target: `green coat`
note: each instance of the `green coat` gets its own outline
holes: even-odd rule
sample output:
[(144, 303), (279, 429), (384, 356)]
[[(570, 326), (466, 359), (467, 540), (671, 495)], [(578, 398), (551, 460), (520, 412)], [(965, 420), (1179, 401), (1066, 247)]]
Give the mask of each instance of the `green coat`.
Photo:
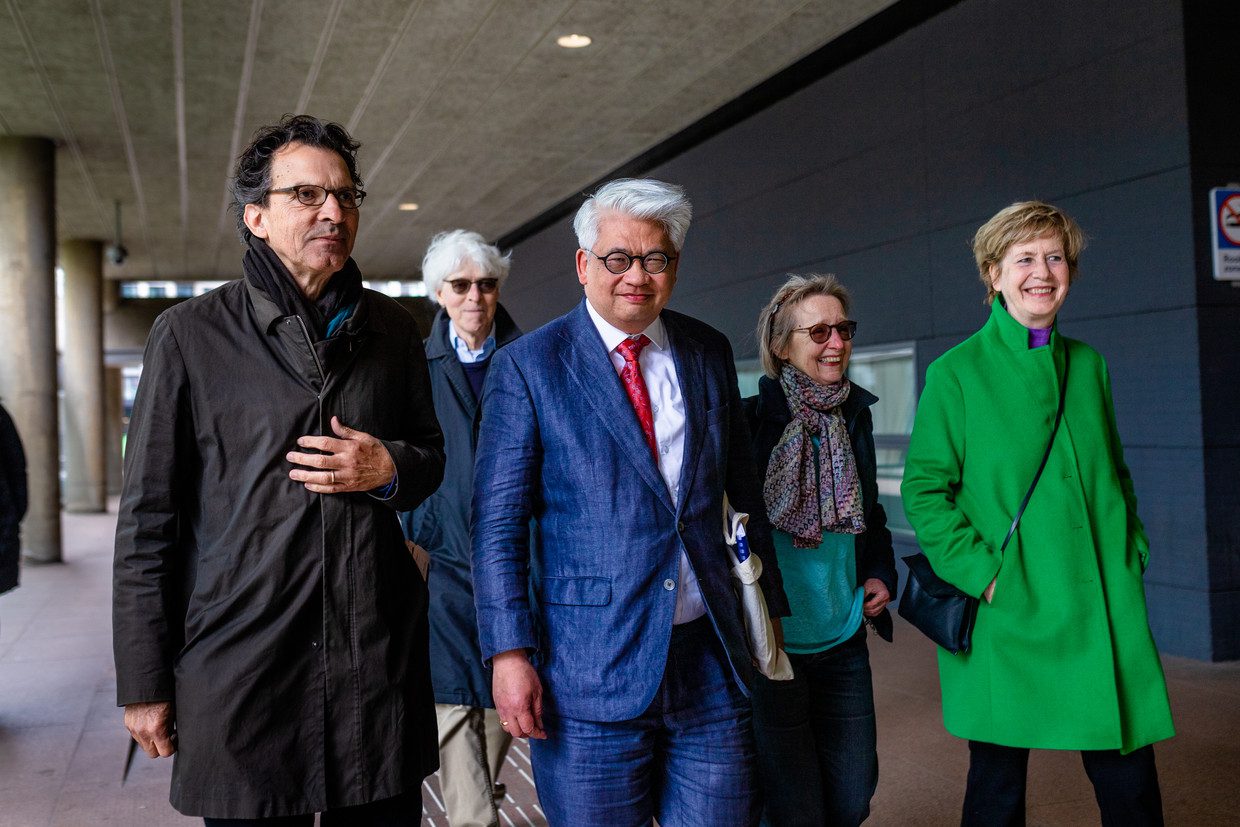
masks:
[[(1029, 350), (1027, 331), (996, 301), (985, 327), (930, 365), (911, 438), (902, 487), (905, 512), (937, 575), (977, 597), (998, 576), (992, 603), (981, 602), (970, 652), (954, 656), (940, 649), (939, 660), (945, 727), (958, 737), (1017, 747), (1130, 751), (1174, 734), (1162, 668), (1148, 625), (1142, 575), (1148, 559), (1148, 539), (1136, 512), (1135, 495), (1116, 428), (1109, 377), (1103, 358), (1087, 344), (1052, 334), (1050, 345)], [(998, 550), (1039, 464), (1053, 425), (1066, 347), (1071, 355), (1064, 418), (1040, 482), (1002, 559)]]

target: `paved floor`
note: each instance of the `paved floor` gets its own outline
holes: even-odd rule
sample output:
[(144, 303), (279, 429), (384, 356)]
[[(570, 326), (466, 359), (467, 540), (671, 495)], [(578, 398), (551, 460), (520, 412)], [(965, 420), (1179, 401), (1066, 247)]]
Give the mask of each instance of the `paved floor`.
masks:
[[(22, 587), (0, 598), (0, 827), (72, 827), (103, 824), (156, 826), (202, 823), (176, 815), (167, 802), (170, 763), (138, 756), (125, 787), (120, 781), (127, 740), (114, 699), (109, 605), (112, 515), (65, 516), (66, 564), (25, 568)], [(958, 822), (968, 748), (942, 731), (933, 647), (899, 621), (895, 645), (872, 639), (879, 728), (881, 778), (870, 825), (951, 825)], [(1157, 749), (1168, 824), (1176, 825), (1236, 824), (1240, 818), (1240, 663), (1210, 665), (1168, 657), (1165, 662), (1179, 735)], [(1031, 825), (1097, 824), (1093, 797), (1076, 754), (1041, 752), (1033, 754), (1029, 792)], [(501, 778), (510, 791), (501, 811), (504, 827), (545, 824), (534, 795), (526, 746), (518, 743)], [(446, 827), (437, 786), (432, 778), (425, 787), (426, 824)]]

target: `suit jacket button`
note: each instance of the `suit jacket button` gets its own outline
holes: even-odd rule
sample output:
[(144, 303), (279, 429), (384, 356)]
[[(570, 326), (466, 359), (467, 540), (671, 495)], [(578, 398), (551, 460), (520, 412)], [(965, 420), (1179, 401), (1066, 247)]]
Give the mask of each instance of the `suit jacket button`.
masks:
[(677, 523), (677, 531), (683, 533), (686, 529), (686, 524), (682, 521)]
[(669, 578), (664, 581), (663, 585), (665, 590), (670, 591), (674, 590), (675, 586), (675, 582)]

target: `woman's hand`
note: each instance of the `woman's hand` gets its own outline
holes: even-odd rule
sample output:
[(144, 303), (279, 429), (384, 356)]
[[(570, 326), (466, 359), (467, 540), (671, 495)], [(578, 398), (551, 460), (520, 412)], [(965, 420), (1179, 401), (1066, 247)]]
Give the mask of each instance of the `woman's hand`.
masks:
[(887, 606), (891, 599), (890, 593), (881, 579), (871, 578), (864, 581), (865, 601), (863, 607), (864, 616), (874, 618)]

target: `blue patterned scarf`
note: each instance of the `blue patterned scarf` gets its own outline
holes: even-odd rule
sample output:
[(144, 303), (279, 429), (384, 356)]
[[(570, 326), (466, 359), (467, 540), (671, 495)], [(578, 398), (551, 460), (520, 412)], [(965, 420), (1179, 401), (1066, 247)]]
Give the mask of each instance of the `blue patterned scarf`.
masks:
[[(826, 532), (859, 534), (865, 531), (862, 498), (856, 464), (841, 407), (852, 388), (848, 379), (829, 385), (818, 384), (790, 364), (785, 364), (781, 372), (780, 381), (792, 418), (772, 452), (764, 485), (764, 499), (772, 526), (792, 535), (796, 548), (817, 548)], [(818, 436), (820, 441), (819, 455), (830, 462), (816, 462), (812, 436)]]

